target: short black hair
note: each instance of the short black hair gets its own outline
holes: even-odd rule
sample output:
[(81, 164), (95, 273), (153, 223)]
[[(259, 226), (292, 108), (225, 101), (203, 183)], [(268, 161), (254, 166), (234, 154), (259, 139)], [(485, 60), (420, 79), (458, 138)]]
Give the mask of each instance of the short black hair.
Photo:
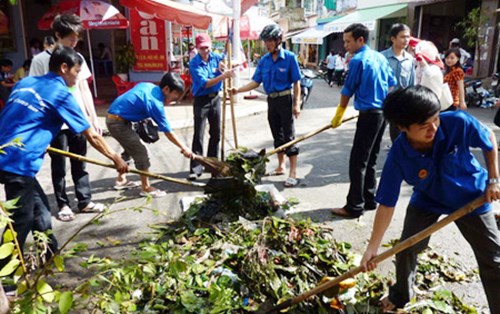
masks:
[(5, 67), (5, 66), (9, 66), (11, 67), (13, 66), (13, 62), (9, 59), (1, 59), (0, 62), (0, 66)]
[(181, 78), (179, 74), (174, 72), (169, 72), (165, 73), (161, 80), (159, 86), (162, 90), (165, 86), (169, 87), (170, 92), (171, 91), (178, 91), (182, 93), (184, 90), (184, 82)]
[(55, 40), (53, 36), (45, 36), (43, 42), (46, 45), (53, 45), (55, 44)]
[(410, 31), (410, 29), (408, 25), (401, 23), (396, 23), (392, 25), (390, 31), (390, 37), (397, 37), (398, 34), (402, 31)]
[(32, 59), (26, 59), (23, 64), (23, 67), (30, 67), (32, 62)]
[(389, 94), (384, 101), (383, 110), (385, 118), (391, 123), (398, 126), (407, 128), (414, 123), (421, 124), (440, 111), (440, 103), (438, 98), (434, 92), (428, 88), (420, 85), (416, 85), (402, 89), (399, 89)]
[(350, 25), (344, 30), (344, 33), (348, 33), (351, 32), (354, 39), (356, 40), (361, 37), (363, 36), (365, 44), (368, 40), (369, 36), (369, 30), (365, 25), (358, 23), (354, 23)]
[(62, 64), (66, 63), (69, 68), (71, 68), (75, 65), (80, 65), (83, 63), (83, 59), (79, 55), (73, 48), (65, 47), (61, 45), (57, 45), (51, 55), (49, 62), (49, 71), (54, 73), (58, 73)]
[(82, 23), (80, 17), (74, 14), (62, 14), (56, 16), (52, 24), (52, 30), (54, 33), (58, 33), (61, 38), (63, 38), (74, 33), (79, 34), (83, 31)]

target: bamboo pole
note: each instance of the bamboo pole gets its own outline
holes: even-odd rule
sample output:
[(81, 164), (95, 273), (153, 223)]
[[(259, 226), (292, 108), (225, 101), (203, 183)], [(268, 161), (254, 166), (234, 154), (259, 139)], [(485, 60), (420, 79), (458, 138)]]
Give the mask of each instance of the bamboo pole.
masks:
[[(238, 149), (238, 141), (237, 136), (236, 121), (235, 117), (234, 100), (234, 95), (230, 94), (230, 104), (232, 123), (234, 140), (235, 144), (235, 148)], [(232, 53), (231, 48), (232, 50), (232, 45), (230, 41), (228, 43), (228, 67), (232, 72)], [(233, 80), (231, 77), (229, 80), (229, 89), (232, 90), (233, 86)]]
[[(159, 174), (149, 172), (135, 169), (130, 169), (129, 172), (149, 177), (171, 182), (189, 186), (202, 187), (204, 188), (206, 186), (204, 183), (188, 181), (161, 175)], [(105, 163), (100, 161), (76, 154), (62, 150), (51, 147), (48, 147), (47, 151), (67, 157), (80, 161), (90, 163), (109, 168), (116, 169), (114, 164), (110, 163)]]
[[(284, 151), (285, 149), (313, 136), (331, 128), (332, 128), (332, 124), (328, 124), (320, 128), (297, 138), (287, 143), (282, 145), (279, 147), (272, 150), (266, 154), (266, 156), (270, 156), (277, 153)], [(344, 119), (343, 118), (342, 123), (344, 123), (357, 118), (359, 116), (355, 115), (357, 116), (352, 116)]]
[(225, 133), (226, 117), (227, 87), (226, 80), (224, 80), (223, 83), (223, 97), (221, 102), (222, 108), (222, 117), (221, 136), (221, 160), (225, 160)]
[[(376, 256), (371, 261), (375, 263), (379, 263), (408, 248), (416, 244), (425, 239), (435, 232), (454, 221), (472, 212), (472, 211), (486, 203), (486, 196), (482, 195), (454, 212), (446, 217), (435, 223), (423, 230), (391, 248)], [(351, 270), (306, 292), (284, 302), (268, 310), (263, 310), (264, 313), (273, 313), (299, 303), (313, 296), (332, 288), (341, 282), (352, 277), (363, 271), (362, 265)]]

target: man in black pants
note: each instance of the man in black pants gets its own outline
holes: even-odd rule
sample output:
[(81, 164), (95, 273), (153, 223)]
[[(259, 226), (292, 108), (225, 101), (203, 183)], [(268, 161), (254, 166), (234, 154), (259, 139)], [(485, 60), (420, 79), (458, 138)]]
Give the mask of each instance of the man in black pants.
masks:
[[(266, 25), (260, 35), (260, 39), (264, 41), (268, 53), (263, 56), (260, 61), (251, 82), (244, 86), (237, 89), (233, 88), (232, 93), (235, 94), (248, 91), (256, 88), (262, 83), (265, 91), (268, 95), (268, 120), (274, 140), (274, 147), (276, 148), (291, 141), (295, 138), (294, 117), (298, 118), (300, 111), (300, 83), (301, 75), (297, 59), (294, 53), (284, 49), (281, 47), (282, 39), (282, 31), (277, 24)], [(289, 175), (284, 184), (285, 187), (295, 187), (299, 182), (296, 176), (297, 157), (299, 150), (297, 146), (291, 146), (283, 152), (278, 153), (278, 167), (267, 175), (281, 175), (285, 174), (286, 164), (285, 155), (289, 157), (290, 167)]]
[[(192, 77), (192, 92), (194, 96), (193, 110), (194, 116), (194, 130), (192, 148), (192, 153), (203, 156), (203, 142), (206, 120), (208, 120), (210, 127), (209, 132), (210, 136), (207, 155), (209, 157), (217, 157), (218, 155), (221, 132), (221, 101), (219, 93), (222, 87), (223, 80), (232, 76), (233, 71), (227, 71), (221, 72), (224, 55), (211, 52), (212, 43), (208, 34), (204, 33), (200, 33), (195, 37), (196, 47), (199, 53), (191, 60), (189, 69)], [(202, 174), (203, 170), (203, 166), (191, 159), (189, 179), (194, 180)]]
[(396, 86), (397, 82), (386, 58), (381, 54), (369, 48), (365, 43), (368, 39), (369, 31), (367, 27), (361, 24), (352, 24), (344, 30), (343, 38), (345, 50), (354, 55), (349, 64), (349, 73), (341, 92), (341, 98), (335, 115), (332, 120), (332, 127), (337, 127), (341, 124), (342, 118), (350, 98), (355, 94), (354, 108), (360, 111), (349, 162), (349, 170), (350, 186), (346, 204), (342, 207), (332, 209), (332, 214), (349, 217), (358, 217), (363, 214), (364, 210), (374, 210), (378, 206), (375, 201), (376, 179), (376, 161), (380, 148), (380, 144), (386, 125), (382, 110), (382, 105), (390, 87)]

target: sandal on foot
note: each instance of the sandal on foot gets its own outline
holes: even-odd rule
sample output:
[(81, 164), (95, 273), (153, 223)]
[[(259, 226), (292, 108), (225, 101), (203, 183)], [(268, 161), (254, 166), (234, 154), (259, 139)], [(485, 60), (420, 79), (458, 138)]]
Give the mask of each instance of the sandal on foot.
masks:
[(148, 192), (142, 191), (138, 194), (141, 194), (139, 195), (145, 197), (149, 196), (155, 198), (163, 197), (167, 195), (168, 194), (164, 191), (155, 189), (155, 190), (150, 191)]
[(388, 296), (384, 297), (379, 301), (379, 306), (383, 314), (384, 313), (396, 313), (397, 309), (397, 306), (391, 302)]
[(58, 217), (57, 215), (58, 220), (65, 222), (67, 222), (71, 221), (75, 219), (75, 215), (69, 206), (66, 205), (62, 207), (58, 213)]
[(284, 175), (285, 173), (285, 171), (283, 171), (273, 170), (269, 172), (264, 175), (265, 176), (277, 176)]
[(299, 184), (299, 180), (295, 178), (289, 177), (289, 179), (288, 177), (284, 183), (284, 186), (287, 187), (294, 187), (298, 185)]
[(80, 209), (80, 212), (85, 213), (101, 213), (103, 212), (105, 208), (104, 204), (91, 202), (84, 208)]
[(119, 183), (115, 182), (114, 189), (117, 190), (123, 190), (135, 188), (140, 186), (140, 183), (137, 181), (127, 181), (124, 183)]

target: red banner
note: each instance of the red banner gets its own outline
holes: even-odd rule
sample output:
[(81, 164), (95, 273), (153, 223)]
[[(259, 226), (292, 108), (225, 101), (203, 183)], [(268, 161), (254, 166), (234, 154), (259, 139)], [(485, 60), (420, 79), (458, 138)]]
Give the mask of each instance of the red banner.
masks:
[(130, 21), (131, 37), (132, 43), (136, 52), (137, 61), (133, 69), (138, 72), (145, 71), (164, 71), (168, 70), (167, 64), (165, 34), (165, 25), (163, 20), (158, 19), (151, 15), (140, 12), (136, 10), (130, 10)]

